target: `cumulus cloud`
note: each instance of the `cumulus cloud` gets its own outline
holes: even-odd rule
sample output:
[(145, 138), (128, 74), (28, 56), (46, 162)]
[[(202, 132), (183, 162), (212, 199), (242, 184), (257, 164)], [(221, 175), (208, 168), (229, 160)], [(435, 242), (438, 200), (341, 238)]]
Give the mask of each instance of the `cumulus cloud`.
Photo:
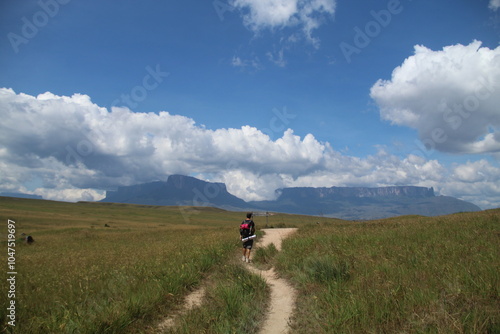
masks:
[[(484, 159), (473, 162), (468, 162), (462, 165), (455, 166), (452, 170), (452, 174), (445, 187), (445, 192), (454, 196), (460, 197), (465, 200), (474, 202), (478, 205), (485, 208), (494, 207), (499, 207), (500, 199), (500, 169)], [(492, 203), (498, 203), (493, 206)]]
[(105, 195), (105, 191), (121, 185), (129, 185), (166, 179), (171, 174), (194, 175), (205, 180), (225, 182), (230, 193), (246, 200), (261, 200), (275, 198), (277, 188), (300, 186), (328, 187), (335, 186), (377, 186), (410, 185), (434, 187), (438, 193), (470, 200), (486, 208), (500, 206), (500, 169), (486, 160), (457, 165), (450, 169), (436, 161), (417, 156), (397, 157), (380, 148), (376, 154), (363, 158), (347, 156), (333, 149), (329, 143), (320, 142), (311, 134), (299, 138), (291, 129), (285, 130), (281, 137), (274, 140), (266, 133), (254, 127), (246, 126), (239, 128), (208, 130), (189, 118), (163, 111), (158, 113), (135, 113), (126, 108), (113, 108), (109, 110), (95, 105), (87, 95), (59, 96), (49, 93), (31, 96), (3, 88), (0, 93), (0, 192), (20, 192), (41, 195), (47, 199), (72, 201), (85, 200), (101, 200)]
[(445, 47), (441, 50), (434, 51), (424, 46), (415, 46), (415, 54), (407, 58), (402, 65), (394, 69), (391, 80), (378, 80), (371, 89), (371, 96), (379, 106), (381, 117), (395, 124), (407, 126), (418, 130), (420, 139), (429, 151), (436, 150), (455, 153), (493, 153), (500, 152), (500, 114), (499, 110), (500, 100), (500, 47), (493, 49), (481, 46), (481, 42), (475, 41), (467, 45), (454, 45)]
[(290, 1), (286, 0), (234, 0), (233, 5), (238, 8), (246, 8), (249, 12), (244, 17), (244, 24), (254, 30), (258, 30), (269, 27), (282, 27), (291, 24), (291, 19), (298, 12), (297, 0)]
[(189, 118), (164, 112), (154, 113), (134, 113), (126, 108), (113, 108), (109, 111), (94, 104), (88, 96), (78, 94), (68, 97), (45, 93), (36, 97), (17, 93), (10, 89), (0, 89), (0, 115), (3, 120), (0, 126), (0, 153), (2, 172), (1, 188), (11, 190), (35, 178), (43, 181), (43, 188), (52, 189), (108, 189), (116, 186), (165, 179), (171, 174), (214, 173), (229, 170), (250, 171), (264, 173), (279, 170), (295, 176), (315, 168), (321, 159), (325, 147), (311, 135), (301, 139), (288, 129), (282, 137), (273, 142), (267, 134), (253, 127), (244, 126), (239, 129), (227, 129), (207, 130)]
[(453, 170), (453, 176), (458, 180), (466, 183), (483, 182), (490, 182), (494, 184), (500, 182), (500, 169), (496, 167), (490, 165), (487, 160), (482, 159), (482, 160), (471, 162), (470, 161), (463, 165), (456, 166)]
[(335, 0), (233, 0), (232, 5), (242, 11), (243, 15), (243, 21), (246, 27), (256, 32), (266, 29), (280, 29), (288, 27), (299, 27), (302, 31), (307, 40), (317, 47), (320, 41), (312, 36), (313, 31), (319, 27), (326, 19), (334, 14), (336, 5)]
[(490, 0), (489, 4), (489, 8), (494, 11), (498, 10), (499, 7), (500, 9), (500, 0)]

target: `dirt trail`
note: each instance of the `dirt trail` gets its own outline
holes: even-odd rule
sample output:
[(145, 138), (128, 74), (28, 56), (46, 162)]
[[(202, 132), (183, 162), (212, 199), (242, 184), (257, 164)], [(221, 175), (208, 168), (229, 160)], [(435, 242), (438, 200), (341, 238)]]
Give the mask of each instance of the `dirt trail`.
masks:
[[(248, 266), (251, 271), (262, 276), (267, 282), (271, 289), (271, 298), (270, 307), (268, 311), (267, 316), (260, 334), (271, 334), (288, 333), (289, 329), (288, 323), (293, 311), (296, 295), (295, 291), (284, 279), (278, 278), (273, 268), (265, 271), (259, 270), (252, 266)], [(265, 229), (265, 236), (257, 242), (257, 247), (265, 247), (273, 242), (279, 252), (281, 249), (281, 242), (286, 237), (297, 230), (296, 228), (286, 228), (282, 229)]]
[[(254, 273), (263, 277), (271, 289), (271, 297), (270, 306), (262, 329), (259, 334), (277, 334), (288, 333), (289, 328), (288, 323), (293, 311), (295, 302), (296, 292), (284, 279), (278, 278), (273, 267), (269, 270), (260, 270), (249, 264), (248, 269)], [(200, 306), (205, 293), (205, 289), (203, 286), (187, 295), (183, 304), (183, 308), (158, 324), (156, 332), (163, 333), (174, 326), (177, 317), (182, 314), (192, 309)], [(280, 229), (264, 229), (265, 235), (256, 243), (256, 247), (265, 247), (273, 243), (278, 251), (280, 251), (282, 240), (298, 229), (295, 228), (284, 228)]]
[(183, 304), (183, 308), (179, 312), (172, 315), (161, 322), (157, 327), (157, 332), (162, 333), (168, 329), (174, 326), (176, 318), (181, 314), (187, 313), (191, 309), (201, 306), (202, 300), (205, 294), (205, 287), (201, 285), (201, 287), (193, 291), (188, 295), (186, 297)]

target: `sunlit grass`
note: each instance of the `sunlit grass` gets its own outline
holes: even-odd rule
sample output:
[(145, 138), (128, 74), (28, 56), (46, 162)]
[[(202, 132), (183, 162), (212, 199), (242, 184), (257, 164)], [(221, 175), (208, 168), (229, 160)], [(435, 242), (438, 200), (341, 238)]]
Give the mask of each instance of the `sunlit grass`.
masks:
[(259, 247), (254, 251), (253, 260), (252, 258), (253, 263), (259, 267), (261, 269), (270, 269), (274, 263), (274, 259), (278, 252), (274, 243), (270, 243), (268, 246), (264, 247)]
[(78, 332), (82, 333), (115, 332), (127, 326), (136, 318), (148, 313), (156, 305), (169, 303), (172, 296), (178, 295), (199, 282), (203, 275), (214, 265), (222, 262), (234, 249), (234, 241), (230, 238), (227, 230), (180, 230), (147, 232), (137, 231), (129, 232), (111, 231), (79, 230), (40, 237), (33, 246), (19, 245), (18, 305), (17, 316), (19, 320), (16, 330), (20, 333), (35, 333)]
[[(173, 330), (180, 333), (233, 333), (256, 332), (263, 319), (269, 291), (260, 277), (250, 274), (239, 261), (241, 244), (238, 240), (238, 227), (245, 213), (208, 208), (140, 206), (103, 203), (68, 203), (0, 198), (0, 214), (5, 224), (8, 218), (16, 220), (16, 268), (18, 272), (16, 284), (16, 328), (6, 326), (6, 298), (0, 299), (1, 330), (18, 333), (142, 333), (155, 327), (158, 320), (178, 309), (186, 293), (202, 284), (208, 284), (205, 303), (180, 318)], [(368, 222), (352, 222), (295, 215), (255, 216), (259, 236), (266, 222), (271, 226), (297, 226), (300, 231), (284, 241), (280, 253), (272, 246), (256, 249), (253, 254), (255, 264), (262, 267), (276, 266), (281, 275), (290, 279), (300, 291), (292, 333), (393, 333), (500, 333), (500, 210), (430, 218), (411, 216)], [(22, 232), (33, 235), (35, 243), (29, 246), (20, 240)], [(6, 249), (6, 230), (1, 230), (0, 247)], [(7, 290), (6, 280), (0, 280), (0, 290), (4, 295)]]
[[(4, 199), (1, 203), (2, 216), (16, 220), (18, 240), (23, 232), (33, 235), (35, 243), (29, 246), (19, 240), (16, 245), (16, 269), (18, 273), (16, 283), (16, 327), (6, 327), (5, 319), (6, 305), (2, 302), (0, 313), (4, 328), (19, 333), (76, 333), (121, 332), (136, 320), (154, 314), (154, 308), (160, 308), (165, 311), (179, 303), (180, 297), (201, 280), (215, 266), (227, 260), (237, 246), (231, 227), (220, 223), (225, 220), (224, 211), (208, 208), (205, 215), (191, 216), (197, 218), (186, 221), (178, 209), (172, 208), (80, 203), (76, 204), (41, 201)], [(1, 280), (1, 290), (6, 291), (5, 281)], [(229, 213), (232, 219), (236, 220), (236, 213)]]
[(283, 242), (283, 250), (277, 257), (279, 271), (295, 282), (300, 291), (294, 329), (298, 333), (316, 333), (360, 332), (375, 333), (402, 332), (419, 333), (423, 332), (456, 333), (498, 333), (500, 329), (500, 226), (499, 222), (500, 210), (469, 214), (459, 214), (436, 218), (404, 217), (375, 222), (311, 225)]
[(170, 331), (174, 333), (211, 333), (215, 334), (222, 333), (256, 333), (264, 318), (265, 305), (269, 296), (269, 289), (263, 279), (259, 276), (252, 274), (239, 263), (221, 266), (210, 280), (203, 306), (195, 309), (184, 315), (178, 321), (177, 326)]
[[(176, 308), (186, 294), (211, 274), (226, 277), (220, 281), (225, 283), (212, 290), (220, 297), (212, 296), (219, 300), (241, 292), (237, 279), (247, 280), (252, 287), (263, 283), (246, 273), (234, 276), (235, 269), (227, 273), (224, 268), (239, 250), (239, 224), (246, 214), (239, 212), (230, 212), (214, 208), (168, 207), (103, 203), (68, 203), (0, 197), (0, 214), (5, 224), (9, 218), (17, 222), (16, 269), (18, 273), (16, 284), (16, 327), (6, 326), (7, 298), (2, 298), (0, 307), (1, 329), (19, 333), (102, 333), (141, 332), (162, 315)], [(257, 229), (262, 228), (267, 220), (271, 224), (300, 224), (316, 218), (294, 215), (275, 215), (271, 217), (256, 217)], [(36, 241), (33, 245), (23, 244), (21, 233), (31, 234)], [(0, 245), (6, 251), (6, 228), (0, 232)], [(255, 328), (255, 316), (250, 316), (244, 328)], [(1, 294), (7, 293), (7, 280), (0, 280)], [(225, 319), (230, 325), (241, 320), (232, 318), (230, 311)], [(265, 303), (265, 294), (258, 292), (257, 303)]]

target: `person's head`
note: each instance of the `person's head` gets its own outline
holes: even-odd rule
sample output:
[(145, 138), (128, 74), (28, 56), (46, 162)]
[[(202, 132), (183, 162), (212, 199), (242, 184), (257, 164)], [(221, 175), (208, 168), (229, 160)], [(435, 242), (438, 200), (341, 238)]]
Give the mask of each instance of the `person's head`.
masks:
[(253, 215), (254, 214), (250, 212), (248, 213), (247, 213), (246, 217), (249, 219), (251, 219)]

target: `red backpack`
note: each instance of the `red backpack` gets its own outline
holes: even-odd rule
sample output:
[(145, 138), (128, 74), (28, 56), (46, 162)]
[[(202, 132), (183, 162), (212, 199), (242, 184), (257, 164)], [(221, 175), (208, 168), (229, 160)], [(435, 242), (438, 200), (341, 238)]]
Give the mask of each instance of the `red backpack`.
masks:
[(251, 233), (252, 221), (243, 221), (240, 225), (240, 235), (244, 238), (248, 237)]

